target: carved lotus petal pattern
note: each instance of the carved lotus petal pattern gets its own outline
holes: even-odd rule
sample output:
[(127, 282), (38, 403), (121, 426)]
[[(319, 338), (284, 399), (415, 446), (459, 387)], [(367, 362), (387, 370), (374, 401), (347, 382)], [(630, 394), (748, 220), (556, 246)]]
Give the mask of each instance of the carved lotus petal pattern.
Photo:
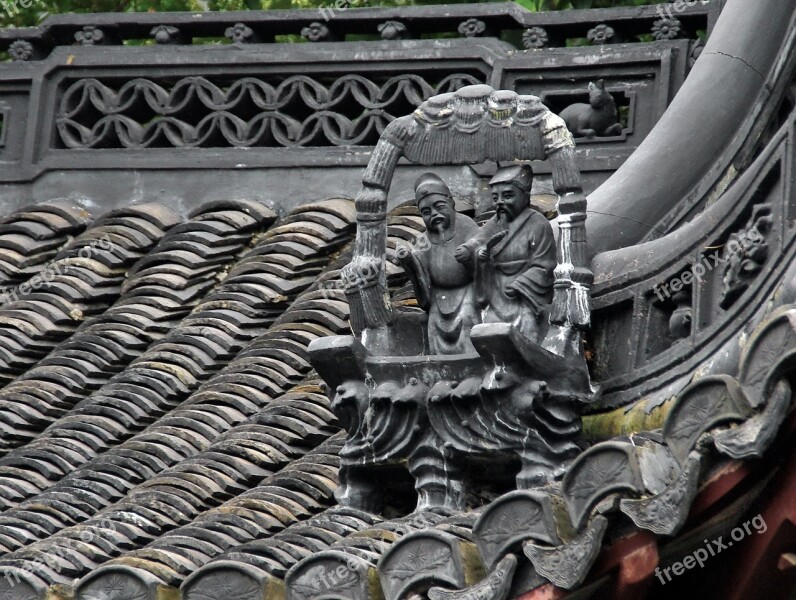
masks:
[(674, 535), (684, 523), (696, 494), (699, 480), (701, 457), (698, 453), (693, 452), (679, 477), (662, 492), (650, 498), (638, 500), (632, 499), (622, 499), (620, 503), (621, 510), (630, 517), (638, 527), (651, 531), (659, 535)]
[(443, 547), (438, 546), (434, 547), (429, 544), (418, 543), (411, 548), (411, 550), (402, 561), (390, 566), (387, 571), (393, 577), (401, 581), (413, 576), (421, 572), (433, 572), (451, 560), (451, 554), (449, 550)]
[(459, 25), (458, 30), (460, 34), (466, 37), (476, 37), (482, 35), (486, 30), (486, 24), (481, 20), (473, 18), (470, 18)]
[(763, 335), (752, 342), (755, 344), (745, 362), (746, 369), (743, 378), (743, 383), (748, 386), (757, 387), (761, 386), (773, 368), (787, 352), (796, 348), (796, 313), (791, 317), (782, 320)]
[(652, 31), (653, 37), (657, 40), (670, 40), (678, 38), (682, 31), (682, 24), (679, 19), (675, 18), (660, 19), (653, 24)]
[(27, 61), (32, 57), (33, 51), (33, 46), (28, 40), (15, 40), (9, 47), (8, 52), (13, 61)]
[(245, 575), (226, 571), (220, 571), (205, 578), (201, 587), (192, 590), (192, 598), (199, 600), (250, 600), (263, 596), (258, 583), (250, 577)]
[(588, 31), (587, 36), (588, 40), (593, 44), (600, 45), (606, 44), (615, 41), (615, 30), (610, 26), (606, 24), (600, 24)]
[(316, 42), (323, 41), (330, 37), (330, 31), (327, 26), (319, 22), (313, 22), (301, 30), (301, 35), (309, 41), (312, 42)]
[(601, 516), (593, 519), (585, 533), (566, 544), (554, 547), (540, 546), (528, 541), (523, 548), (525, 554), (535, 567), (537, 572), (557, 586), (567, 590), (572, 589), (583, 581), (600, 551), (602, 540), (608, 525), (607, 519)]
[(527, 49), (538, 49), (543, 48), (549, 43), (549, 36), (547, 32), (544, 28), (537, 26), (526, 29), (522, 36), (523, 46)]
[(790, 386), (786, 380), (782, 380), (778, 384), (768, 401), (764, 410), (737, 427), (714, 433), (714, 443), (718, 451), (727, 456), (739, 460), (762, 456), (766, 449), (771, 445), (787, 415), (792, 401), (792, 394)]
[(542, 506), (537, 506), (525, 505), (526, 510), (522, 510), (518, 507), (510, 509), (503, 513), (496, 523), (491, 524), (489, 530), (481, 536), (485, 541), (493, 544), (498, 542), (507, 537), (522, 531), (530, 529), (539, 522), (543, 515)]
[(482, 581), (468, 588), (461, 590), (452, 591), (437, 587), (429, 589), (428, 596), (430, 600), (505, 600), (509, 595), (517, 560), (514, 555), (508, 555), (501, 560), (490, 574)]
[(305, 573), (291, 583), (291, 589), (294, 595), (306, 598), (311, 598), (323, 594), (330, 595), (332, 583), (329, 582), (334, 582), (333, 586), (334, 590), (340, 591), (352, 588), (359, 583), (359, 573), (347, 569), (343, 577), (338, 577), (336, 570), (330, 578), (330, 573), (324, 565), (318, 565), (311, 568)]

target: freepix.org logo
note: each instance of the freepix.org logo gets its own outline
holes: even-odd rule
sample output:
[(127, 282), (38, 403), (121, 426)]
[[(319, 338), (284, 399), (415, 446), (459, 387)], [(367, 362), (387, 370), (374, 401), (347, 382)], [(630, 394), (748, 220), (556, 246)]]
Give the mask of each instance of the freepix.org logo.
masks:
[(709, 4), (710, 0), (676, 0), (675, 2), (671, 2), (667, 4), (658, 4), (657, 9), (659, 16), (663, 19), (670, 19), (674, 18), (674, 13), (681, 13), (685, 11), (687, 7), (691, 7), (700, 4), (705, 5)]
[(671, 581), (673, 576), (680, 576), (688, 570), (698, 567), (703, 568), (709, 559), (730, 548), (735, 543), (739, 543), (747, 536), (751, 535), (753, 529), (758, 535), (767, 532), (767, 525), (762, 515), (758, 515), (736, 527), (730, 532), (729, 539), (725, 541), (725, 536), (720, 536), (713, 540), (704, 540), (704, 545), (682, 559), (663, 569), (658, 566), (654, 572), (662, 586)]
[(0, 0), (0, 9), (5, 13), (7, 17), (13, 17), (19, 14), (22, 9), (29, 9), (33, 4), (33, 0)]

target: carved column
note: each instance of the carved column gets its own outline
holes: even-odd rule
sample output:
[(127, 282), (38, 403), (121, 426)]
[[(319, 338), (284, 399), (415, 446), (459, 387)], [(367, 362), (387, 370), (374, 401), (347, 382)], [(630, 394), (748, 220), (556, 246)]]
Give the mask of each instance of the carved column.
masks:
[(415, 487), (418, 494), (418, 501), (417, 510), (439, 507), (461, 510), (465, 509), (465, 488), (462, 469), (459, 463), (452, 460), (451, 450), (443, 444), (443, 440), (435, 435), (428, 437), (410, 457), (408, 465), (410, 473), (415, 481)]
[(377, 329), (390, 324), (392, 320), (392, 311), (385, 272), (387, 230), (386, 225), (387, 195), (396, 164), (402, 153), (402, 146), (407, 132), (400, 119), (391, 123), (385, 130), (376, 147), (363, 177), (363, 186), (355, 200), (357, 211), (357, 234), (354, 260), (343, 269), (343, 280), (350, 307), (350, 320), (353, 331), (358, 336), (366, 329)]

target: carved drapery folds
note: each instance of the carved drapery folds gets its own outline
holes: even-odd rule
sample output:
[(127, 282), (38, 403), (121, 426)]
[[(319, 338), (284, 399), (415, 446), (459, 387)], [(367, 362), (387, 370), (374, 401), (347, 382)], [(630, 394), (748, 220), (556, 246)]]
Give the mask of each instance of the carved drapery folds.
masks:
[[(399, 468), (413, 478), (420, 508), (464, 509), (471, 486), (492, 485), (528, 489), (561, 477), (569, 463), (582, 451), (580, 412), (594, 397), (583, 353), (582, 333), (590, 323), (589, 289), (593, 279), (586, 262), (585, 203), (574, 158), (574, 142), (562, 119), (546, 108), (538, 98), (476, 85), (428, 99), (411, 115), (394, 120), (385, 128), (363, 177), (363, 185), (356, 198), (358, 231), (354, 257), (342, 275), (351, 310), (351, 324), (356, 337), (320, 339), (311, 348), (312, 363), (331, 388), (334, 408), (348, 430), (348, 440), (342, 452), (343, 466), (339, 499), (342, 503), (372, 510), (378, 509), (383, 478), (376, 474)], [(490, 322), (474, 326), (469, 335), (476, 353), (426, 357), (423, 324), (392, 308), (385, 275), (387, 197), (394, 170), (400, 158), (423, 165), (478, 164), (488, 161), (550, 160), (554, 187), (559, 196), (559, 234), (556, 247), (549, 246), (552, 306), (533, 305), (537, 319), (547, 319), (536, 340), (525, 336), (516, 323)], [(523, 231), (528, 215), (514, 213), (508, 220), (518, 219), (514, 232)], [(486, 474), (472, 475), (484, 459), (495, 464)], [(523, 285), (542, 285), (541, 267)], [(533, 237), (516, 237), (518, 245), (541, 243)], [(545, 235), (540, 226), (526, 229)], [(520, 190), (531, 184), (517, 179)]]

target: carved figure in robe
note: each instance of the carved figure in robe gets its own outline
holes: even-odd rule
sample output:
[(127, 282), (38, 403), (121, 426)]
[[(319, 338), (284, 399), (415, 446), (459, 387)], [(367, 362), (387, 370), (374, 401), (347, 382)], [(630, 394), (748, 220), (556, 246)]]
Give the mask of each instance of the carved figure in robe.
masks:
[(456, 212), (452, 194), (442, 179), (430, 172), (419, 177), (415, 185), (415, 195), (419, 211), (427, 231), (418, 237), (412, 250), (400, 248), (398, 254), (413, 285), (418, 303), (428, 314), (428, 339), (431, 353), (441, 355), (461, 354), (475, 351), (470, 341), (470, 329), (480, 322), (479, 310), (475, 303), (472, 267), (458, 261), (455, 256), (456, 249), (479, 233), (479, 227), (471, 218)]
[(528, 165), (517, 165), (500, 169), (489, 183), (495, 207), (495, 216), (482, 227), (475, 238), (464, 243), (456, 252), (457, 259), (466, 265), (471, 265), (475, 273), (476, 300), (482, 309), (483, 323), (502, 322), (512, 323), (526, 338), (539, 343), (546, 333), (550, 305), (552, 301), (556, 248), (552, 226), (548, 220), (530, 205), (530, 194), (533, 181), (533, 171)]

